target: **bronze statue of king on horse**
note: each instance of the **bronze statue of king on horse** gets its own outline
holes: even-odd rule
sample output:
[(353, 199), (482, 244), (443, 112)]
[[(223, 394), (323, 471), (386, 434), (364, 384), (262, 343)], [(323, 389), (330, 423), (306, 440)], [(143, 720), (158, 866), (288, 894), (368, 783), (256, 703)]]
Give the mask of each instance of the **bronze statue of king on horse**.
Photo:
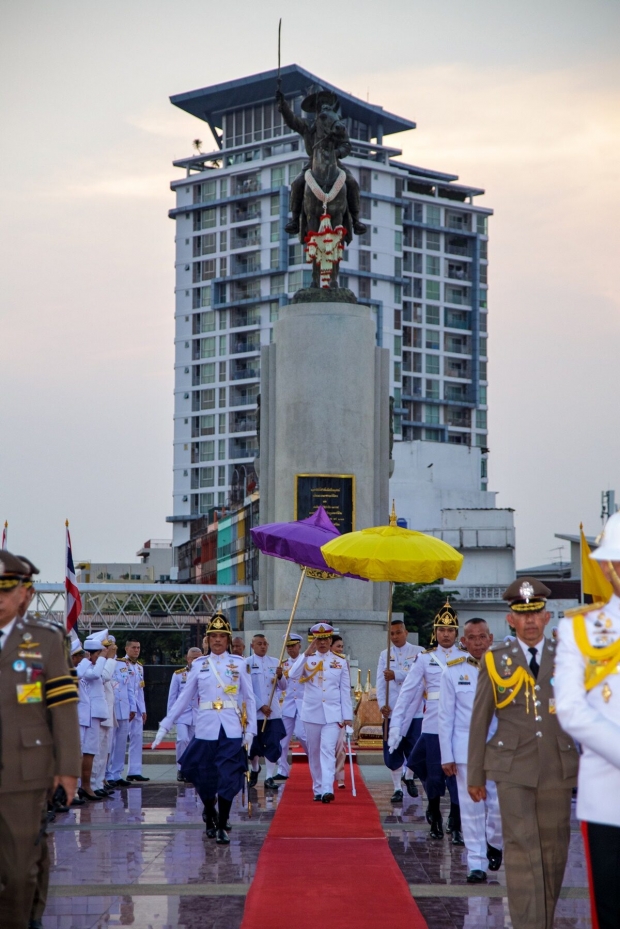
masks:
[(339, 262), (344, 245), (351, 242), (353, 233), (363, 235), (368, 229), (360, 220), (360, 194), (358, 182), (340, 160), (352, 151), (345, 124), (340, 117), (337, 94), (314, 85), (302, 101), (301, 110), (315, 116), (313, 122), (296, 116), (280, 91), (276, 91), (276, 102), (286, 124), (303, 137), (309, 160), (291, 186), (290, 205), (292, 217), (285, 227), (289, 235), (298, 234), (300, 241), (306, 245), (313, 262), (312, 286), (336, 288)]

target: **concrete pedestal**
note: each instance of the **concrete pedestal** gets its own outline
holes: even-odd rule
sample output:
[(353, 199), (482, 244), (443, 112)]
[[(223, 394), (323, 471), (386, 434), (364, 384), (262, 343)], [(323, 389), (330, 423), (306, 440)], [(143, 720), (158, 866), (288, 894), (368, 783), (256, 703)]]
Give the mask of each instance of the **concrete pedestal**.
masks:
[[(262, 349), (261, 370), (260, 495), (260, 523), (295, 520), (295, 482), (297, 474), (355, 475), (355, 530), (389, 522), (389, 351), (376, 347), (375, 324), (368, 306), (339, 303), (308, 304), (286, 306), (274, 328), (274, 342)], [(345, 641), (346, 651), (365, 673), (369, 667), (374, 675), (379, 652), (386, 644), (387, 585), (339, 578), (332, 580), (306, 579), (293, 629), (302, 633), (312, 624), (324, 619), (338, 627)], [(278, 652), (300, 577), (300, 569), (292, 563), (260, 555), (259, 611), (245, 613), (245, 631), (260, 629), (271, 635), (271, 654)]]

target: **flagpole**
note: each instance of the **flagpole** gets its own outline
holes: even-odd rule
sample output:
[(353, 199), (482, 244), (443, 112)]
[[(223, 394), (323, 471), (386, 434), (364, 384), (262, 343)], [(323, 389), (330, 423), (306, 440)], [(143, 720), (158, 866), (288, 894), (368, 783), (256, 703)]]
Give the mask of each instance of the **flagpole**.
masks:
[(65, 519), (65, 539), (64, 562), (65, 586), (64, 615), (64, 624), (65, 632), (68, 631), (68, 592), (66, 582), (67, 561), (68, 561), (67, 557), (69, 533), (69, 520)]
[(583, 546), (582, 542), (583, 538), (583, 523), (580, 523), (580, 537), (579, 541), (580, 551), (580, 603), (584, 603), (583, 582)]
[(5, 520), (2, 537), (2, 550), (8, 550), (8, 520)]

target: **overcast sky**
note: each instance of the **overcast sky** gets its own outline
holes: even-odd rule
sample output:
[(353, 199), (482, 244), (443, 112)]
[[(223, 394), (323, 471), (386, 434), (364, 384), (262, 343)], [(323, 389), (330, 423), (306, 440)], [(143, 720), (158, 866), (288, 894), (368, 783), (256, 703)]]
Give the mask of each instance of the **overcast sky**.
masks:
[(619, 232), (620, 68), (620, 4), (615, 0), (388, 0), (324, 6), (293, 2), (178, 5), (168, 0), (4, 0), (0, 54), (2, 123), (0, 349), (0, 520), (9, 519), (9, 549), (27, 554), (42, 567), (42, 579), (61, 580), (63, 573), (63, 523), (70, 518), (75, 557), (111, 562), (132, 559), (145, 539), (169, 537), (172, 479), (174, 224), (166, 215), (174, 200), (168, 183), (180, 174), (170, 162), (189, 153), (196, 135), (211, 145), (208, 127), (170, 105), (168, 96), (275, 67), (278, 17), (283, 16), (282, 64), (295, 62), (341, 88), (418, 122), (417, 130), (388, 138), (409, 162), (459, 174), (464, 182), (487, 190), (478, 201), (496, 210), (490, 223), (489, 362), (490, 489), (499, 491), (498, 505), (516, 508), (518, 566), (551, 561), (555, 532), (599, 532), (600, 490), (620, 487), (620, 433), (616, 425), (620, 336)]

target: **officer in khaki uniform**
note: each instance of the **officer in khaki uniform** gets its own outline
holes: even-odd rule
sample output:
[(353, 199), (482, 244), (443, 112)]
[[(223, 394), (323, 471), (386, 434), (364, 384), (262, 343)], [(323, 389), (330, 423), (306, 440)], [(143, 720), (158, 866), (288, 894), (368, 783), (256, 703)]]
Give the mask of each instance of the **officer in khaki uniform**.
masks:
[[(516, 640), (492, 645), (486, 653), (479, 675), (471, 723), (468, 756), (468, 791), (475, 803), (486, 799), (486, 779), (496, 782), (501, 814), (509, 908), (514, 929), (552, 929), (568, 853), (572, 788), (576, 782), (578, 755), (574, 742), (561, 728), (556, 714), (553, 685), (555, 642), (545, 639), (544, 630), (551, 616), (545, 608), (550, 590), (536, 578), (518, 578), (502, 595), (510, 604), (511, 612), (506, 619), (516, 632)], [(494, 713), (498, 721), (496, 733), (487, 741), (487, 735)]]
[(60, 783), (71, 800), (74, 796), (81, 763), (77, 709), (77, 689), (74, 678), (70, 674), (62, 629), (51, 623), (21, 615), (29, 598), (28, 581), (32, 579), (33, 569), (7, 551), (0, 551), (0, 907), (0, 926), (4, 929), (27, 929), (30, 918), (41, 846), (38, 840), (48, 791)]

